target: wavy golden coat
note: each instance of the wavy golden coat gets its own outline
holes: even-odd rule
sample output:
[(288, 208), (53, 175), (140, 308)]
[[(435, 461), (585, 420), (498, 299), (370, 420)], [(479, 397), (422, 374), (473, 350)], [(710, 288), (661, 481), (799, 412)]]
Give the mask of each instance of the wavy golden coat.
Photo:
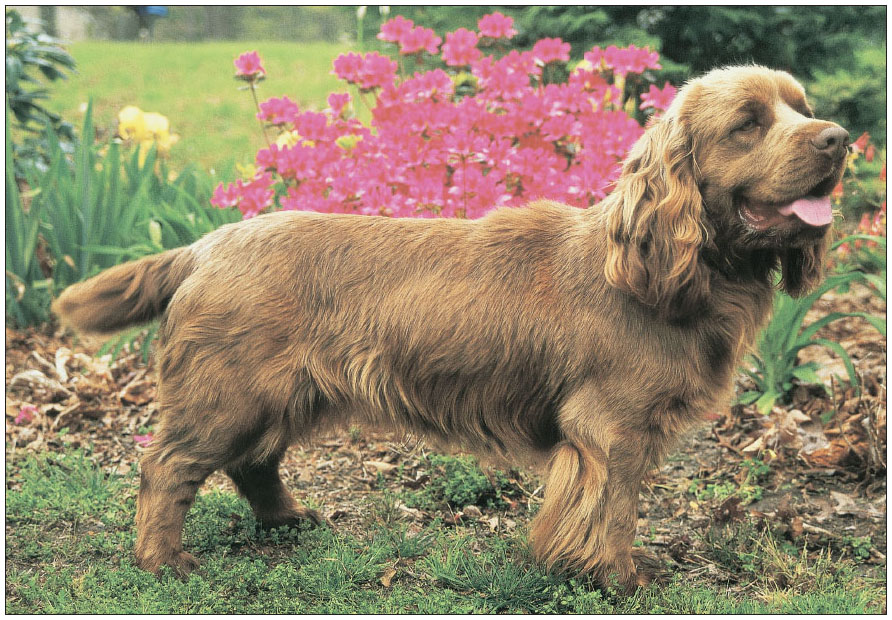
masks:
[(588, 211), (542, 200), (524, 208), (496, 210), (480, 220), (421, 220), (279, 212), (221, 228), (191, 246), (116, 267), (65, 291), (53, 306), (63, 320), (85, 331), (111, 331), (164, 312), (158, 351), (162, 423), (143, 461), (138, 503), (136, 557), (140, 566), (153, 572), (166, 563), (184, 574), (197, 565), (180, 541), (184, 517), (200, 485), (213, 470), (224, 468), (263, 522), (271, 527), (318, 516), (294, 500), (280, 480), (277, 466), (287, 446), (350, 420), (402, 429), (482, 454), (546, 464), (546, 497), (530, 532), (533, 552), (545, 565), (591, 574), (604, 583), (612, 573), (628, 589), (650, 578), (632, 550), (640, 481), (669, 450), (673, 440), (707, 412), (726, 405), (735, 367), (770, 311), (776, 271), (785, 290), (797, 296), (818, 282), (829, 223), (829, 194), (843, 172), (848, 135), (834, 123), (813, 119), (802, 89), (788, 74), (757, 67), (735, 67), (712, 72), (684, 86), (671, 108), (649, 128), (631, 152), (613, 194)]

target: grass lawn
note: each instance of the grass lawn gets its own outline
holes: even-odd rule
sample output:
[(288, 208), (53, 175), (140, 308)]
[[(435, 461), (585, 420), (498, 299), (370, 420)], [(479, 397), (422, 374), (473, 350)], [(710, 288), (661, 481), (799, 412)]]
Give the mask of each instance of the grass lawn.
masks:
[[(200, 494), (186, 521), (185, 547), (199, 557), (202, 565), (187, 581), (178, 581), (166, 568), (159, 580), (133, 565), (135, 495), (138, 484), (134, 470), (108, 476), (78, 449), (59, 454), (22, 455), (15, 463), (7, 462), (6, 524), (6, 612), (11, 614), (258, 613), (742, 613), (879, 613), (885, 602), (884, 583), (855, 575), (851, 562), (797, 560), (781, 553), (760, 562), (745, 593), (702, 583), (702, 577), (678, 571), (667, 584), (650, 587), (626, 598), (595, 590), (580, 581), (546, 574), (531, 561), (523, 533), (493, 535), (473, 526), (446, 527), (438, 519), (413, 534), (397, 506), (397, 497), (384, 490), (369, 499), (366, 529), (358, 536), (324, 527), (306, 531), (283, 528), (262, 534), (246, 502), (230, 493), (216, 491)], [(729, 540), (727, 563), (740, 559)], [(776, 549), (776, 541), (762, 539), (763, 549)]]
[(92, 97), (96, 127), (106, 130), (114, 130), (118, 111), (126, 105), (135, 105), (147, 112), (158, 112), (168, 117), (173, 132), (181, 136), (171, 152), (171, 167), (176, 170), (193, 161), (204, 169), (222, 166), (229, 161), (249, 163), (263, 143), (250, 93), (238, 89), (243, 83), (234, 80), (233, 60), (241, 51), (256, 50), (260, 53), (268, 78), (260, 84), (259, 99), (287, 95), (302, 107), (325, 108), (328, 92), (346, 90), (347, 85), (330, 74), (333, 58), (349, 49), (343, 45), (323, 43), (251, 42), (167, 43), (147, 44), (99, 41), (73, 43), (69, 49), (77, 63), (77, 73), (66, 81), (53, 84), (48, 107), (79, 128), (83, 118), (82, 105)]

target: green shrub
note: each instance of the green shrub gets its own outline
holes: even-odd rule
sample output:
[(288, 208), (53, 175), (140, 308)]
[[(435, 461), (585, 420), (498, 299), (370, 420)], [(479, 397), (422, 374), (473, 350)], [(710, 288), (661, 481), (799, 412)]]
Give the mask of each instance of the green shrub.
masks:
[(49, 90), (43, 86), (37, 75), (50, 82), (67, 78), (66, 71), (74, 71), (75, 61), (61, 46), (61, 42), (45, 33), (33, 31), (34, 23), (26, 22), (16, 10), (7, 10), (5, 15), (6, 33), (6, 94), (8, 104), (15, 118), (14, 128), (19, 136), (13, 142), (17, 176), (22, 176), (24, 169), (34, 167), (45, 168), (47, 161), (46, 127), (52, 128), (65, 149), (71, 153), (76, 140), (73, 126), (58, 115), (48, 110), (41, 102), (49, 97)]
[(6, 223), (5, 274), (5, 297), (6, 319), (14, 325), (23, 326), (39, 323), (47, 319), (50, 295), (48, 288), (49, 281), (41, 271), (37, 256), (41, 204), (25, 206), (14, 174), (12, 146), (9, 128), (9, 106), (5, 114), (6, 138), (5, 142), (6, 168), (5, 219)]
[(490, 478), (483, 472), (474, 457), (466, 455), (457, 456), (433, 454), (425, 457), (431, 468), (431, 482), (420, 491), (412, 494), (407, 498), (407, 505), (433, 508), (444, 503), (458, 510), (470, 504), (481, 506), (499, 507), (504, 505), (503, 494), (512, 494), (507, 477), (501, 471), (494, 471)]
[(807, 90), (818, 117), (831, 118), (842, 125), (855, 137), (867, 131), (882, 145), (886, 139), (886, 53), (885, 45), (855, 50), (854, 63), (849, 66), (840, 66), (814, 70), (814, 79), (807, 84)]

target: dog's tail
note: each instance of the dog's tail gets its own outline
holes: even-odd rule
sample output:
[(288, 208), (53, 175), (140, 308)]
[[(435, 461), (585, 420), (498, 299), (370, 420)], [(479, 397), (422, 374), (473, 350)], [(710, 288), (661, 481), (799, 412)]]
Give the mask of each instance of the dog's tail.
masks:
[(52, 310), (63, 324), (84, 332), (105, 333), (113, 332), (128, 326), (146, 322), (162, 313), (176, 290), (196, 268), (196, 260), (190, 247), (183, 247), (113, 267), (85, 281), (68, 287), (52, 304)]

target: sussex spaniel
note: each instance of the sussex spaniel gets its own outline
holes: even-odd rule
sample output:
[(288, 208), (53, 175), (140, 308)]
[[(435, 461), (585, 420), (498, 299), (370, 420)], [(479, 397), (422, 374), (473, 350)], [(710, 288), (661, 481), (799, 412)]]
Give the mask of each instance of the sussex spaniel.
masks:
[(119, 266), (64, 291), (54, 308), (64, 321), (83, 330), (107, 332), (163, 314), (158, 353), (161, 424), (144, 458), (138, 499), (136, 557), (140, 567), (156, 573), (164, 563), (185, 574), (198, 563), (181, 545), (183, 521), (201, 483), (216, 469), (224, 468), (264, 525), (275, 526), (319, 517), (293, 499), (277, 473), (287, 447), (349, 421), (398, 428), (480, 454), (547, 464), (546, 496), (530, 532), (533, 553), (544, 565), (617, 582), (630, 589), (649, 580), (633, 547), (640, 482), (646, 471), (659, 463), (677, 437), (708, 412), (726, 406), (736, 366), (770, 311), (777, 271), (781, 289), (798, 296), (817, 283), (832, 217), (829, 194), (843, 173), (849, 137), (844, 128), (814, 118), (801, 86), (786, 73), (751, 66), (720, 69), (687, 83), (670, 108), (633, 147), (614, 190), (602, 203), (586, 211), (543, 200), (522, 208), (498, 209), (478, 221), (415, 219), (278, 212), (223, 227), (190, 246)]

